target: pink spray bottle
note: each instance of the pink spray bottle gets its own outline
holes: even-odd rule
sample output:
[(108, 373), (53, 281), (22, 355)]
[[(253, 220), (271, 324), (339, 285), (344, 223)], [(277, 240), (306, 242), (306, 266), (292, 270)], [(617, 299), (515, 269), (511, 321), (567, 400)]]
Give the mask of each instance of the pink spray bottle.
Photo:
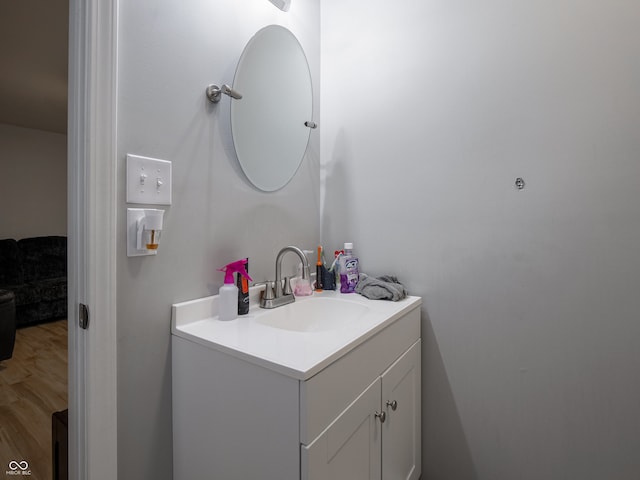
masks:
[(224, 285), (219, 290), (219, 305), (218, 318), (223, 321), (232, 320), (238, 317), (238, 289), (234, 281), (234, 273), (239, 273), (250, 281), (253, 281), (245, 269), (246, 259), (242, 259), (231, 263), (217, 270), (225, 272)]

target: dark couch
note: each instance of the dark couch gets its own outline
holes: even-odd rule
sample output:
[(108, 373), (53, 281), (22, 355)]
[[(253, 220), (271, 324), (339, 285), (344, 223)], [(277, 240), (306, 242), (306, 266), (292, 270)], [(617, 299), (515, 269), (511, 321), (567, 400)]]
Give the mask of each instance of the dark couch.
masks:
[(15, 295), (16, 313), (16, 327), (22, 327), (64, 318), (67, 316), (67, 238), (62, 236), (47, 236), (41, 237), (25, 238), (17, 241), (13, 239), (0, 240), (0, 289), (12, 291)]
[(15, 321), (15, 298), (13, 292), (5, 290), (0, 290), (0, 361), (10, 359), (12, 356), (14, 348), (16, 332)]

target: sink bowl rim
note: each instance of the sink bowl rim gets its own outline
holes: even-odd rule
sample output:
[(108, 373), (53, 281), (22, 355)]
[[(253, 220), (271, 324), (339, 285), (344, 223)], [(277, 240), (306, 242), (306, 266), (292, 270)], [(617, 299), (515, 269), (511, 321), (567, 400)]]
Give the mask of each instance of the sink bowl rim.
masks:
[[(311, 333), (316, 334), (330, 332), (347, 328), (352, 324), (356, 322), (360, 323), (372, 310), (367, 305), (345, 299), (319, 296), (311, 296), (299, 299), (289, 304), (272, 309), (263, 309), (255, 316), (255, 321), (262, 326), (297, 333)], [(344, 314), (343, 318), (338, 316)]]

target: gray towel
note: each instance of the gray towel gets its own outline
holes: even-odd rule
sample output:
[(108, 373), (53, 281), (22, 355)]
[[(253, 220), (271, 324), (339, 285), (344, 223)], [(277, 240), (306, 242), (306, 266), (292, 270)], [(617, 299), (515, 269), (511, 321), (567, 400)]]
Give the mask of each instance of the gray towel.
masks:
[(405, 286), (398, 281), (396, 276), (386, 275), (375, 278), (361, 272), (356, 288), (356, 292), (370, 299), (377, 300), (388, 300), (397, 301), (403, 299), (407, 296), (407, 290)]

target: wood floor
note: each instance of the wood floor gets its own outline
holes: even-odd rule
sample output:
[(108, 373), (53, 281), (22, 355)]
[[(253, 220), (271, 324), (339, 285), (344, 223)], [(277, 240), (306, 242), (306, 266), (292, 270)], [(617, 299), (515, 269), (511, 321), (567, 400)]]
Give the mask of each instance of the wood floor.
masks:
[(52, 478), (51, 438), (52, 412), (67, 409), (67, 320), (53, 322), (17, 330), (13, 357), (0, 363), (0, 479), (8, 472), (10, 462), (28, 462), (32, 480), (48, 480)]

